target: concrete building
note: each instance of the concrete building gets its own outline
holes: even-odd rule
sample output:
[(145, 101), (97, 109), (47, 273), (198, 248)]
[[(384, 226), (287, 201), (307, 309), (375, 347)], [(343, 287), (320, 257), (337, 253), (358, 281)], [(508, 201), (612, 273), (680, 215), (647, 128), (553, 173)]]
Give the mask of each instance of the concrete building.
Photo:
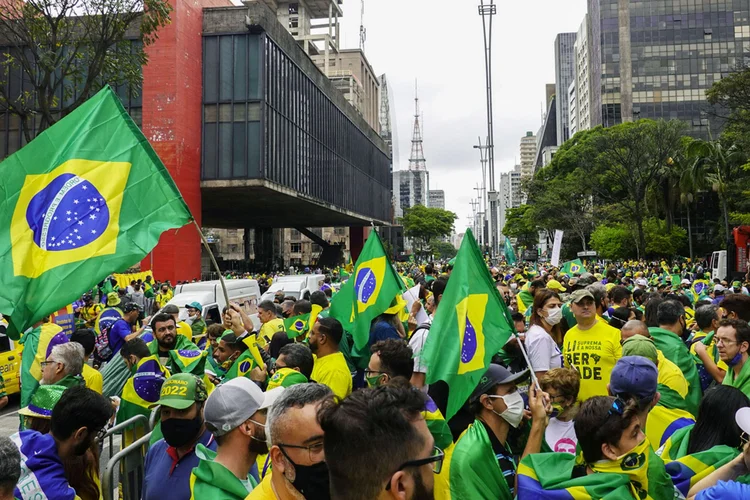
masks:
[[(589, 74), (591, 63), (589, 37), (589, 17), (587, 13), (578, 30), (574, 46), (575, 62), (575, 75), (574, 88), (576, 106), (575, 121), (576, 131), (588, 130), (591, 126), (591, 80)], [(571, 130), (571, 137), (576, 132)]]
[(534, 175), (537, 144), (537, 138), (532, 131), (528, 131), (525, 136), (520, 139), (520, 166), (521, 178), (524, 179), (530, 178)]
[[(747, 55), (750, 50), (750, 3), (721, 0), (708, 2), (665, 0), (653, 0), (645, 2), (624, 2), (620, 0), (588, 0), (592, 88), (596, 90), (592, 100), (592, 126), (601, 124), (607, 126), (636, 119), (681, 119), (688, 125), (688, 133), (697, 137), (708, 137), (709, 119), (705, 112), (705, 91), (740, 64), (748, 62)], [(711, 134), (717, 138), (723, 124), (711, 117)]]
[(567, 96), (569, 104), (569, 133), (571, 138), (576, 133), (578, 129), (577, 114), (577, 108), (576, 85), (574, 80), (570, 85), (567, 92)]
[(429, 190), (429, 208), (436, 208), (445, 209), (445, 190)]
[(394, 212), (397, 219), (403, 216), (404, 209), (418, 205), (429, 206), (429, 173), (425, 170), (398, 170), (393, 172), (393, 186), (395, 198)]
[(521, 165), (516, 165), (510, 173), (510, 202), (511, 200), (510, 208), (519, 208), (525, 201), (525, 197), (521, 190), (522, 173), (522, 169)]
[(546, 166), (544, 152), (550, 148), (557, 148), (557, 122), (557, 96), (553, 96), (548, 105), (547, 111), (542, 125), (536, 137), (536, 147), (534, 163), (534, 171)]
[(569, 107), (568, 90), (571, 84), (575, 79), (575, 66), (574, 45), (576, 37), (576, 33), (561, 33), (557, 35), (554, 42), (555, 62), (556, 110), (557, 146), (561, 145), (570, 137), (569, 124)]

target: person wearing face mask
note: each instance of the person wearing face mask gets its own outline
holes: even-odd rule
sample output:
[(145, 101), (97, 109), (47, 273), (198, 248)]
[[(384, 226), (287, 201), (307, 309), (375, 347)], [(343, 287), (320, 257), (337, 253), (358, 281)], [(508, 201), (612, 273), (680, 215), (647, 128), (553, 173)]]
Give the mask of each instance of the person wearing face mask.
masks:
[(318, 413), (322, 406), (333, 402), (333, 394), (327, 386), (315, 383), (306, 383), (288, 387), (275, 401), (266, 418), (266, 435), (273, 472), (267, 473), (259, 485), (251, 491), (245, 500), (295, 500), (303, 498), (307, 500), (326, 500), (330, 499), (328, 466), (325, 460), (324, 443), (324, 434), (318, 419)]
[(576, 417), (574, 426), (584, 464), (578, 465), (576, 456), (565, 453), (547, 453), (530, 455), (522, 460), (518, 472), (518, 498), (522, 500), (542, 498), (612, 498), (665, 499), (678, 498), (662, 460), (650, 450), (649, 444), (643, 433), (637, 402), (608, 396), (595, 396), (585, 401), (581, 406)]
[(159, 400), (153, 406), (160, 406), (160, 428), (164, 437), (153, 444), (149, 449), (145, 461), (143, 486), (141, 500), (187, 500), (191, 498), (190, 487), (190, 477), (192, 469), (198, 465), (199, 459), (195, 452), (196, 446), (200, 444), (215, 452), (217, 445), (211, 432), (206, 429), (203, 417), (203, 407), (207, 397), (206, 386), (200, 378), (188, 373), (181, 373), (168, 378), (162, 386)]
[(190, 325), (194, 342), (198, 342), (198, 339), (205, 334), (207, 326), (202, 317), (202, 305), (196, 301), (185, 305), (188, 315), (186, 323)]
[(79, 498), (67, 479), (64, 462), (84, 456), (95, 441), (101, 438), (107, 422), (112, 417), (113, 409), (108, 399), (93, 391), (82, 386), (66, 389), (52, 410), (49, 434), (44, 434), (31, 430), (13, 434), (10, 438), (20, 451), (22, 460), (21, 475), (15, 488), (14, 497), (20, 500), (44, 498), (59, 500), (73, 500)]
[(562, 319), (562, 303), (555, 291), (546, 288), (537, 291), (534, 297), (530, 321), (531, 325), (525, 334), (525, 345), (531, 366), (537, 377), (541, 377), (549, 370), (562, 367), (563, 363), (562, 355), (558, 345), (562, 343), (562, 337), (559, 325)]
[(716, 332), (716, 344), (718, 348), (720, 359), (729, 366), (722, 384), (737, 388), (750, 397), (750, 364), (748, 360), (750, 345), (750, 326), (743, 320), (733, 319), (735, 320), (722, 320)]
[(218, 446), (215, 453), (198, 443), (196, 453), (200, 460), (199, 465), (193, 470), (190, 482), (192, 498), (235, 500), (242, 500), (258, 485), (258, 472), (255, 464), (257, 457), (268, 453), (265, 433), (266, 413), (284, 389), (278, 388), (264, 394), (256, 384), (245, 378), (237, 378), (216, 388), (206, 401), (204, 413), (206, 426), (214, 435)]
[(575, 433), (574, 420), (579, 408), (577, 400), (580, 383), (578, 374), (575, 370), (567, 368), (553, 368), (544, 374), (539, 380), (542, 390), (549, 395), (552, 411), (549, 415), (549, 422), (545, 431), (545, 438), (542, 444), (541, 452), (558, 452), (575, 454), (578, 440)]
[[(510, 428), (518, 428), (524, 417), (524, 401), (515, 384), (529, 375), (528, 370), (513, 374), (500, 365), (491, 364), (468, 400), (476, 419), (457, 441), (450, 462), (450, 490), (452, 498), (461, 499), (488, 498), (508, 500), (514, 498), (516, 489), (516, 462), (514, 451), (508, 448), (507, 439)], [(531, 384), (529, 388), (529, 405), (532, 415), (531, 429), (522, 457), (539, 452), (547, 422), (547, 412), (543, 399), (547, 396)]]
[[(246, 345), (240, 341), (232, 330), (225, 330), (219, 339), (216, 347), (212, 352), (214, 363), (220, 367), (225, 374), (223, 380), (227, 381), (237, 377), (237, 369), (233, 370), (231, 377), (230, 372), (237, 360), (247, 349)], [(216, 379), (213, 383), (219, 383), (223, 379)]]
[(688, 383), (688, 392), (684, 398), (691, 413), (696, 414), (702, 395), (701, 381), (694, 359), (691, 354), (683, 339), (687, 338), (686, 331), (686, 321), (683, 304), (675, 300), (665, 300), (658, 305), (656, 318), (659, 327), (649, 327), (649, 332), (658, 350), (662, 352), (665, 358), (673, 362), (683, 373)]

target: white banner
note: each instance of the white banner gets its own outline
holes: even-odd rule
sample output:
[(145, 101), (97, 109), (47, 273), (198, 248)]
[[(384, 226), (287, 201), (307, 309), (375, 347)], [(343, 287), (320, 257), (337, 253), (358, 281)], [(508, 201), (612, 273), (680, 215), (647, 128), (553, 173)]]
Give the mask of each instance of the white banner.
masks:
[(554, 239), (552, 255), (551, 260), (551, 264), (556, 267), (559, 266), (560, 253), (563, 235), (563, 230), (556, 230)]

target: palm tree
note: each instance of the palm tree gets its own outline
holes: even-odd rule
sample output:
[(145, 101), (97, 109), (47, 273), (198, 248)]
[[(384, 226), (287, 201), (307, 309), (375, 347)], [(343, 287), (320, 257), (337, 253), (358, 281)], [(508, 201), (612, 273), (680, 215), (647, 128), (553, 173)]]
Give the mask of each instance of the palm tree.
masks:
[(741, 150), (734, 144), (726, 148), (720, 141), (707, 141), (700, 139), (695, 139), (687, 146), (688, 156), (693, 162), (692, 175), (697, 187), (706, 189), (711, 188), (719, 197), (724, 221), (725, 235), (725, 245), (728, 240), (730, 233), (727, 191), (730, 184), (736, 180), (745, 161), (745, 157)]
[[(678, 185), (680, 194), (680, 202), (685, 208), (687, 217), (689, 252), (690, 259), (694, 257), (693, 248), (692, 231), (690, 213), (692, 205), (696, 198), (697, 189), (696, 180), (694, 176), (694, 170), (690, 168), (683, 168), (680, 176)], [(675, 162), (684, 165), (687, 163), (685, 157), (681, 157)]]

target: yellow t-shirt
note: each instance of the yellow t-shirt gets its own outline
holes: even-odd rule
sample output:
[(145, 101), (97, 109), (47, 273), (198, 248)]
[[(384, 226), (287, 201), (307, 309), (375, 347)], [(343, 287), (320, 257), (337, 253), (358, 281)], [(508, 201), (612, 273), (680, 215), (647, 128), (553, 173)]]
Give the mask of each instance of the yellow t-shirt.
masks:
[(657, 349), (658, 369), (658, 383), (668, 387), (676, 392), (684, 399), (688, 393), (689, 387), (688, 383), (684, 375), (677, 365), (665, 357), (661, 351)]
[(258, 339), (258, 343), (259, 347), (265, 347), (270, 341), (275, 333), (284, 330), (284, 323), (282, 319), (276, 318), (262, 325), (259, 332)]
[(102, 374), (98, 371), (84, 362), (82, 372), (82, 376), (85, 382), (85, 386), (90, 389), (102, 395), (103, 387), (103, 379)]
[(193, 338), (192, 329), (185, 321), (180, 321), (176, 327), (177, 333), (184, 336), (192, 342), (192, 336)]
[(276, 500), (277, 498), (274, 492), (272, 487), (271, 480), (272, 474), (269, 472), (263, 479), (249, 494), (244, 500)]
[(339, 399), (343, 399), (352, 392), (352, 377), (342, 352), (338, 352), (320, 358), (316, 358), (311, 376), (314, 381), (328, 386)]
[[(720, 359), (714, 338), (712, 340), (706, 349), (710, 356), (715, 362), (720, 369), (726, 372), (729, 369), (725, 362)], [(697, 332), (693, 338), (694, 342), (690, 345), (690, 353), (697, 357), (697, 352), (696, 354), (695, 347), (696, 341), (701, 341), (708, 335), (704, 332)]]
[(585, 331), (580, 329), (580, 324), (572, 328), (565, 334), (563, 349), (564, 358), (566, 366), (575, 368), (579, 373), (580, 380), (579, 401), (584, 401), (594, 396), (608, 396), (607, 386), (610, 380), (611, 372), (618, 359), (622, 356), (621, 337), (620, 331), (603, 323), (596, 321), (592, 327)]

